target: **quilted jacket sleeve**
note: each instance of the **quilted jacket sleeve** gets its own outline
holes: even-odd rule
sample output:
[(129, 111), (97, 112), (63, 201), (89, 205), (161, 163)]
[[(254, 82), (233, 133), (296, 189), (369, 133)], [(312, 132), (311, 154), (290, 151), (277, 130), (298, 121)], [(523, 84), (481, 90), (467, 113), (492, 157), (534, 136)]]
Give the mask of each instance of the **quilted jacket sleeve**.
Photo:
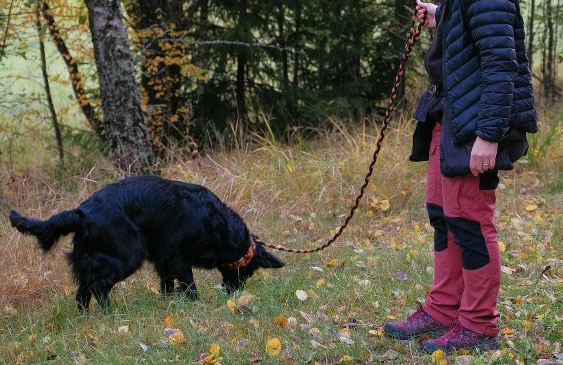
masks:
[(517, 14), (517, 10), (513, 0), (466, 0), (466, 14), (471, 37), (477, 49), (480, 58), (481, 88), (482, 92), (479, 103), (476, 135), (486, 140), (496, 142), (502, 138), (507, 127), (511, 112), (514, 90), (514, 82), (517, 76), (518, 68), (515, 46), (514, 33), (514, 26)]

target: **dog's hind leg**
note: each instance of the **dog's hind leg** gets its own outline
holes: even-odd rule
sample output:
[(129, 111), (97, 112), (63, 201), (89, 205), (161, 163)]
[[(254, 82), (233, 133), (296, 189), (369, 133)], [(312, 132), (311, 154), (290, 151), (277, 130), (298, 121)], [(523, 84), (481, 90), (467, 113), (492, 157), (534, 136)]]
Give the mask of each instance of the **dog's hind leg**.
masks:
[(98, 252), (85, 256), (79, 262), (72, 262), (75, 267), (75, 271), (78, 275), (79, 288), (76, 297), (77, 303), (80, 310), (87, 311), (92, 294), (94, 296), (102, 308), (107, 309), (110, 305), (108, 296), (111, 290), (116, 283), (128, 276), (126, 265), (119, 259), (101, 252)]
[(174, 290), (175, 285), (174, 282), (174, 278), (168, 275), (166, 276), (161, 276), (160, 279), (160, 290), (162, 295), (166, 295), (171, 294)]
[(186, 295), (189, 299), (194, 300), (198, 300), (199, 296), (196, 285), (194, 280), (191, 266), (183, 270), (185, 271), (179, 275), (178, 278), (179, 283), (178, 290)]

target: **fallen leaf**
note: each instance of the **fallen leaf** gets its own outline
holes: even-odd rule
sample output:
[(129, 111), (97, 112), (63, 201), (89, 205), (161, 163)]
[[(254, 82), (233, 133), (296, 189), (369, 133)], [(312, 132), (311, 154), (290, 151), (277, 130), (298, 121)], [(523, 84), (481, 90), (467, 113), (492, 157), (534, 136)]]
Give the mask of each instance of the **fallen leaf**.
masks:
[(321, 347), (322, 348), (326, 349), (328, 348), (324, 345), (314, 340), (311, 340), (310, 342), (312, 347), (316, 349), (317, 348)]
[(513, 269), (510, 268), (506, 266), (501, 266), (501, 271), (505, 273), (505, 274), (512, 275), (513, 273)]
[(166, 316), (164, 320), (167, 329), (168, 328), (174, 328), (175, 326), (174, 322), (171, 316)]
[(3, 309), (4, 313), (5, 313), (10, 316), (14, 316), (18, 314), (17, 310), (12, 306), (8, 304), (9, 305), (5, 305)]
[(348, 355), (345, 355), (340, 358), (340, 360), (335, 364), (340, 364), (350, 362), (354, 361), (353, 360), (353, 358)]
[(538, 205), (536, 204), (530, 204), (526, 206), (526, 211), (530, 212), (535, 211), (538, 207)]
[(267, 352), (269, 356), (274, 357), (278, 355), (281, 351), (282, 348), (280, 340), (276, 338), (273, 338), (269, 339), (266, 345), (266, 352)]
[(129, 332), (129, 326), (127, 325), (122, 326), (118, 327), (118, 333), (120, 334), (124, 334)]
[(433, 365), (445, 365), (447, 364), (446, 355), (444, 351), (440, 350), (437, 350), (433, 352), (431, 356), (432, 362)]
[(281, 315), (274, 319), (274, 324), (280, 326), (280, 327), (284, 327), (287, 325), (288, 321), (288, 320), (285, 316)]
[(504, 335), (510, 335), (514, 334), (514, 332), (511, 328), (507, 327), (506, 327), (502, 329), (501, 333)]
[(506, 247), (503, 241), (498, 241), (498, 245), (499, 245), (500, 252), (504, 252), (506, 251)]
[(235, 300), (229, 299), (226, 304), (227, 304), (227, 306), (231, 311), (234, 315), (236, 313), (237, 309), (237, 307), (234, 301)]
[(353, 345), (354, 343), (354, 342), (350, 337), (350, 335), (348, 331), (342, 331), (338, 336), (339, 340), (344, 343), (349, 345)]
[(296, 327), (297, 323), (297, 319), (294, 317), (288, 317), (288, 326), (293, 329)]
[(392, 360), (397, 359), (398, 355), (399, 355), (397, 351), (390, 349), (382, 355), (382, 360), (386, 361), (387, 360)]
[(209, 351), (212, 355), (216, 356), (219, 352), (220, 350), (220, 346), (216, 344), (212, 344), (209, 349)]
[(399, 280), (404, 281), (408, 280), (408, 275), (407, 273), (403, 271), (400, 271), (396, 273), (396, 278)]
[(390, 208), (390, 204), (388, 200), (383, 200), (382, 202), (381, 200), (380, 209), (385, 212), (389, 210)]
[(317, 288), (324, 286), (326, 284), (326, 280), (321, 278), (322, 279), (318, 279), (316, 283)]
[(379, 329), (375, 330), (371, 330), (370, 329), (369, 334), (377, 337), (383, 337), (384, 333), (382, 329)]
[(179, 330), (175, 330), (177, 331), (175, 332), (168, 337), (170, 343), (178, 345), (179, 344), (184, 344), (186, 343), (183, 332)]
[(302, 301), (305, 301), (308, 297), (308, 295), (306, 291), (302, 290), (297, 290), (295, 293), (298, 299)]
[(337, 259), (331, 259), (333, 260), (329, 260), (326, 264), (327, 267), (329, 268), (333, 268), (339, 264), (339, 260)]
[(143, 352), (147, 352), (149, 348), (149, 346), (144, 343), (140, 342), (139, 344), (143, 351)]

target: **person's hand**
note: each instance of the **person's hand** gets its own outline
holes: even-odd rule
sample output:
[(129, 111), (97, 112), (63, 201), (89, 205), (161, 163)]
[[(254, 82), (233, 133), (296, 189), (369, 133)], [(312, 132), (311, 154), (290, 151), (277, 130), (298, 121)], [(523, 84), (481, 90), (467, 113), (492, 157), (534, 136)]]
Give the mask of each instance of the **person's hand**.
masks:
[(472, 174), (476, 176), (489, 170), (493, 170), (495, 166), (496, 157), (498, 148), (498, 142), (490, 142), (483, 139), (477, 136), (471, 152), (470, 165), (470, 169)]
[(438, 6), (430, 3), (425, 3), (419, 0), (417, 0), (417, 4), (416, 9), (418, 18), (421, 20), (426, 12), (426, 18), (425, 27), (430, 28), (436, 28), (436, 20), (435, 16), (437, 7)]

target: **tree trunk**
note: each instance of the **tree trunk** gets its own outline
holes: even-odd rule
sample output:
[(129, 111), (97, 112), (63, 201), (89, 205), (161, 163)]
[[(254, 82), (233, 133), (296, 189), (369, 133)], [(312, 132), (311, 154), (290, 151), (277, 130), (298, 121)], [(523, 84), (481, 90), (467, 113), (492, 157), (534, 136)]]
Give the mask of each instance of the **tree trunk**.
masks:
[[(208, 39), (209, 19), (209, 0), (200, 0), (199, 19), (196, 32), (197, 36), (197, 39)], [(208, 56), (206, 52), (202, 50), (200, 50), (195, 59), (196, 66), (202, 69), (209, 67), (208, 62)], [(205, 92), (206, 80), (201, 79), (197, 79), (197, 91), (198, 103)]]
[(42, 1), (39, 1), (39, 6), (48, 26), (51, 37), (63, 59), (67, 67), (69, 73), (74, 94), (85, 117), (91, 127), (97, 136), (103, 140), (105, 139), (103, 129), (102, 121), (99, 115), (95, 112), (94, 108), (91, 104), (87, 95), (84, 89), (84, 84), (76, 62), (70, 53), (65, 42), (62, 38), (50, 9), (46, 2)]
[(142, 172), (154, 164), (155, 158), (153, 147), (148, 136), (146, 123), (141, 107), (141, 98), (139, 88), (135, 80), (135, 71), (131, 56), (127, 35), (122, 19), (119, 0), (85, 0), (89, 16), (90, 28), (98, 73), (104, 117), (104, 127), (111, 152), (117, 166), (126, 172), (133, 173)]
[(528, 22), (529, 22), (528, 39), (528, 50), (529, 66), (533, 74), (533, 68), (534, 46), (534, 39), (535, 31), (534, 27), (535, 9), (535, 0), (531, 0), (530, 7), (530, 14)]
[(544, 84), (546, 100), (549, 104), (554, 98), (554, 65), (555, 61), (554, 42), (554, 32), (553, 15), (552, 0), (546, 0), (546, 16), (547, 38), (547, 51), (546, 66), (544, 78)]
[(301, 21), (301, 8), (298, 3), (295, 13), (295, 37), (293, 46), (295, 50), (293, 53), (293, 79), (292, 81), (293, 83), (294, 99), (296, 99), (296, 95), (297, 89), (299, 85), (298, 83), (299, 71), (299, 54), (298, 50), (300, 46), (299, 39), (300, 41)]
[[(35, 13), (36, 18), (35, 20), (38, 36), (41, 64), (41, 68), (46, 96), (48, 106), (50, 113), (52, 123), (55, 134), (59, 160), (62, 169), (65, 169), (64, 160), (64, 153), (61, 132), (51, 94), (50, 85), (47, 72), (47, 67), (44, 44), (42, 34), (41, 35), (42, 29), (41, 14), (38, 7), (37, 7)], [(39, 2), (37, 5), (40, 6)]]
[[(239, 118), (244, 120), (246, 117), (245, 88), (245, 74), (246, 56), (243, 50), (239, 49), (237, 56), (237, 68), (236, 91), (236, 100)], [(239, 27), (247, 26), (246, 21), (247, 4), (247, 0), (239, 0)]]
[(279, 40), (280, 48), (282, 48), (282, 54), (281, 52), (282, 60), (282, 80), (283, 90), (287, 89), (289, 83), (288, 68), (288, 60), (287, 45), (284, 25), (285, 19), (285, 9), (283, 3), (280, 2), (278, 12), (278, 22)]

